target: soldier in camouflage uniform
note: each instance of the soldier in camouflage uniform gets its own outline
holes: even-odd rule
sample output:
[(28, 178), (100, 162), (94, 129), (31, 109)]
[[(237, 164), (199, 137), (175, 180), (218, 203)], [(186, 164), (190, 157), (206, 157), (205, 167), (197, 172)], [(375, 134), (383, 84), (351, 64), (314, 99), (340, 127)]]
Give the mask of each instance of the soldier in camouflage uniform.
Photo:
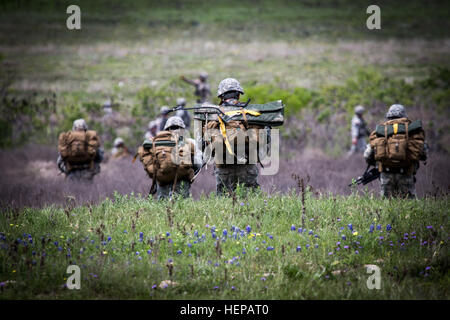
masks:
[(194, 94), (198, 97), (197, 99), (197, 103), (202, 103), (207, 102), (209, 97), (211, 94), (210, 87), (207, 82), (208, 74), (204, 72), (200, 73), (199, 78), (194, 80), (190, 80), (181, 75), (182, 80), (194, 86), (195, 90)]
[[(181, 195), (181, 197), (186, 198), (190, 197), (190, 188), (191, 182), (187, 180), (178, 180), (174, 188), (172, 183), (164, 185), (160, 185), (157, 181), (157, 188), (156, 195), (158, 200), (171, 198), (173, 194)], [(164, 130), (170, 131), (176, 133), (181, 136), (185, 135), (185, 126), (183, 121), (180, 117), (174, 116), (168, 119), (165, 125)], [(194, 139), (186, 138), (186, 143), (193, 143), (195, 147), (195, 152), (191, 158), (195, 174), (199, 171), (202, 166), (202, 152), (197, 146)]]
[[(234, 164), (229, 164), (225, 163), (221, 164), (215, 164), (214, 170), (216, 181), (216, 191), (218, 195), (226, 193), (234, 192), (238, 183), (243, 184), (245, 187), (255, 189), (259, 187), (259, 185), (257, 181), (259, 172), (256, 164), (242, 163), (237, 163), (237, 159), (234, 159)], [(244, 91), (239, 82), (233, 78), (226, 78), (219, 83), (217, 95), (221, 100), (220, 105), (223, 106), (234, 106), (240, 103), (239, 99), (241, 94), (243, 95)]]
[[(181, 118), (185, 124), (186, 130), (189, 130), (190, 129), (190, 125), (191, 119), (189, 112), (186, 110), (177, 110), (175, 115)], [(182, 98), (178, 98), (176, 107), (183, 108), (186, 106), (186, 99)]]
[(170, 109), (170, 108), (166, 106), (162, 106), (160, 110), (160, 116), (156, 119), (158, 127), (158, 129), (157, 134), (159, 131), (163, 131), (167, 120)]
[(121, 137), (117, 137), (114, 141), (113, 147), (111, 151), (111, 156), (113, 159), (124, 158), (125, 158), (131, 155), (130, 154), (127, 147), (126, 146), (123, 139)]
[(145, 139), (149, 140), (153, 138), (157, 135), (159, 129), (157, 120), (153, 120), (149, 122), (147, 131), (146, 132), (144, 136), (144, 140)]
[[(100, 173), (100, 164), (103, 160), (104, 156), (104, 152), (102, 148), (98, 148), (94, 161), (94, 168), (92, 171), (87, 163), (83, 168), (77, 168), (70, 171), (67, 170), (67, 166), (65, 162), (62, 158), (60, 154), (58, 154), (57, 163), (58, 167), (61, 172), (66, 174), (66, 177), (72, 181), (85, 181), (92, 182), (95, 175)], [(87, 131), (88, 129), (87, 125), (84, 119), (78, 119), (73, 122), (72, 132), (76, 130), (82, 131)]]
[(355, 114), (351, 121), (351, 131), (352, 145), (349, 154), (362, 153), (366, 150), (366, 138), (370, 133), (366, 126), (363, 116), (365, 109), (364, 107), (359, 105), (355, 107)]
[[(406, 196), (411, 199), (416, 198), (415, 180), (416, 181), (415, 175), (419, 167), (419, 162), (415, 162), (409, 168), (383, 168), (383, 172), (380, 173), (381, 196), (388, 197), (402, 197)], [(389, 109), (386, 115), (386, 120), (390, 120), (400, 118), (407, 118), (406, 110), (401, 104), (394, 104)], [(375, 151), (369, 143), (364, 153), (364, 157), (367, 163), (375, 166)], [(428, 148), (426, 143), (424, 144), (423, 157), (421, 160), (425, 161), (428, 153)]]

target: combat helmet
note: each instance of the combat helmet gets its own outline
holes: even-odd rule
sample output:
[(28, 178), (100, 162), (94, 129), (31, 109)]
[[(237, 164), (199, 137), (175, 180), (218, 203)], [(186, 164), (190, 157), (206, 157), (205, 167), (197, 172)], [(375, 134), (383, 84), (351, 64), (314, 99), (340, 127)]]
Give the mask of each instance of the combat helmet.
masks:
[(242, 94), (243, 96), (244, 92), (244, 91), (239, 82), (239, 81), (233, 78), (226, 78), (219, 83), (217, 94), (217, 98), (228, 92), (232, 91), (236, 91)]
[(73, 124), (72, 130), (75, 131), (83, 131), (81, 130), (87, 131), (88, 129), (87, 125), (84, 119), (78, 119), (74, 121)]
[(406, 111), (403, 105), (397, 104), (393, 104), (389, 109), (387, 113), (386, 114), (386, 119), (387, 119), (406, 118), (407, 116)]
[(124, 140), (120, 137), (117, 137), (114, 141), (114, 147), (119, 147), (119, 146), (124, 144)]
[(206, 81), (208, 77), (208, 74), (205, 72), (201, 72), (199, 75), (199, 77), (201, 80)]
[(172, 127), (179, 127), (185, 129), (185, 125), (183, 119), (177, 116), (171, 116), (166, 122), (165, 127), (164, 125), (164, 130), (167, 130)]
[(165, 115), (169, 113), (170, 109), (170, 108), (166, 106), (162, 106), (160, 110), (160, 113), (163, 115)]
[(357, 106), (356, 106), (354, 110), (355, 114), (360, 115), (361, 115), (365, 112), (365, 108), (363, 106), (359, 105)]
[(178, 98), (176, 102), (177, 106), (185, 106), (186, 104), (186, 99), (184, 98)]

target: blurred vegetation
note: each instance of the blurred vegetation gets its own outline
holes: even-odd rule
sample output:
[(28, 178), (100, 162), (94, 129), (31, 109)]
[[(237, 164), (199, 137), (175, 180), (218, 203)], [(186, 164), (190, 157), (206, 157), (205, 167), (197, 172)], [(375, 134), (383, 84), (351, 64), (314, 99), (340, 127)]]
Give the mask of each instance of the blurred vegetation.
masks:
[[(372, 33), (364, 26), (368, 15), (366, 11), (368, 6), (374, 4), (371, 0), (311, 0), (303, 1), (287, 0), (275, 1), (267, 0), (227, 1), (209, 0), (145, 1), (99, 0), (95, 1), (81, 0), (75, 3), (81, 7), (83, 22), (83, 35), (75, 33), (66, 38), (65, 25), (55, 26), (60, 21), (67, 19), (66, 8), (74, 2), (67, 0), (58, 1), (50, 0), (31, 1), (27, 0), (7, 0), (0, 3), (0, 19), (9, 22), (28, 21), (27, 25), (20, 26), (28, 38), (33, 38), (33, 34), (27, 34), (26, 30), (30, 30), (31, 25), (41, 25), (44, 32), (55, 37), (63, 35), (66, 40), (86, 41), (86, 36), (115, 38), (120, 33), (135, 30), (128, 37), (165, 36), (172, 32), (189, 32), (207, 38), (231, 38), (237, 40), (250, 40), (255, 37), (293, 39), (291, 38), (324, 36), (334, 39), (345, 37), (384, 38), (393, 36), (403, 38), (430, 37), (448, 37), (450, 28), (448, 16), (450, 5), (448, 1), (401, 0), (397, 1), (381, 0), (376, 2), (382, 13), (382, 29)], [(0, 39), (14, 42), (19, 40), (5, 33)], [(119, 30), (118, 26), (127, 26), (129, 30)]]

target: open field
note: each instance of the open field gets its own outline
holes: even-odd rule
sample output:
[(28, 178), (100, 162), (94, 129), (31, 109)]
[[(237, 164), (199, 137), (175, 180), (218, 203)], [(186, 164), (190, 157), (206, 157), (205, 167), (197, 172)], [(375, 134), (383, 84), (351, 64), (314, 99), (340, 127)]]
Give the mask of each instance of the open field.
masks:
[[(20, 1), (1, 2), (0, 12), (0, 299), (449, 299), (449, 241), (450, 135), (450, 22), (448, 1), (380, 1), (383, 29), (371, 31), (366, 28), (367, 8), (371, 1), (332, 0), (282, 1), (78, 1), (82, 14), (82, 30), (70, 32), (66, 27), (66, 9), (71, 1)], [(281, 128), (280, 170), (275, 176), (259, 176), (262, 193), (225, 199), (214, 197), (215, 183), (211, 165), (203, 170), (191, 188), (193, 199), (157, 203), (146, 197), (151, 184), (138, 160), (134, 165), (130, 159), (105, 161), (93, 184), (69, 184), (56, 168), (58, 134), (71, 128), (73, 120), (82, 117), (102, 136), (102, 145), (108, 155), (115, 137), (122, 136), (131, 150), (137, 150), (148, 123), (163, 105), (173, 106), (177, 97), (185, 96), (191, 106), (194, 102), (193, 88), (182, 82), (179, 75), (195, 78), (201, 70), (208, 72), (214, 102), (218, 82), (227, 77), (237, 77), (247, 93), (242, 97), (260, 103), (281, 99), (286, 103), (286, 122)], [(349, 123), (355, 104), (366, 105), (365, 117), (371, 129), (382, 120), (388, 107), (394, 103), (403, 103), (412, 119), (422, 119), (431, 155), (417, 174), (418, 201), (379, 199), (379, 181), (352, 190), (347, 185), (366, 169), (362, 155), (346, 156), (350, 143)], [(81, 267), (81, 291), (65, 289), (66, 269), (71, 263)], [(369, 290), (366, 285), (368, 264), (381, 267), (381, 290)], [(304, 206), (306, 214), (303, 226), (301, 196), (293, 173), (309, 180)], [(102, 106), (108, 100), (112, 101), (113, 115), (105, 116)], [(177, 283), (164, 288), (165, 279)]]

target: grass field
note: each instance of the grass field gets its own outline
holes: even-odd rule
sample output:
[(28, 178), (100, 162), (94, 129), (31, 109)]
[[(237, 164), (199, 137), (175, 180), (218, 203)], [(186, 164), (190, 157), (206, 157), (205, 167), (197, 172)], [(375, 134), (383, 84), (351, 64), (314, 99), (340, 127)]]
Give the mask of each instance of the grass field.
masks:
[[(372, 1), (331, 0), (281, 1), (77, 1), (82, 13), (82, 30), (68, 31), (66, 7), (73, 1), (2, 1), (0, 5), (0, 222), (0, 299), (445, 299), (449, 299), (449, 225), (450, 103), (450, 25), (448, 1), (379, 1), (383, 29), (371, 31), (366, 28), (367, 7)], [(69, 185), (56, 170), (56, 140), (59, 133), (70, 129), (73, 120), (84, 116), (90, 127), (98, 131), (107, 154), (115, 137), (120, 134), (132, 150), (141, 144), (147, 124), (163, 105), (173, 106), (177, 97), (183, 96), (193, 105), (193, 88), (182, 82), (179, 75), (195, 78), (201, 70), (208, 72), (213, 97), (219, 81), (229, 76), (239, 79), (245, 89), (244, 99), (259, 103), (281, 99), (286, 103), (286, 123), (281, 127), (282, 139), (281, 169), (277, 175), (259, 178), (263, 192), (248, 197), (216, 198), (211, 166), (203, 171), (192, 187), (194, 199), (158, 202), (143, 198), (151, 184), (139, 163), (132, 165), (130, 159), (102, 163), (102, 171), (91, 186)], [(366, 168), (362, 157), (345, 157), (350, 144), (349, 123), (355, 104), (365, 104), (370, 129), (383, 118), (389, 104), (404, 103), (411, 118), (422, 118), (431, 153), (427, 166), (422, 166), (417, 177), (418, 200), (388, 200), (378, 198), (378, 181), (353, 191), (346, 186)], [(291, 174), (312, 177), (304, 205), (306, 216), (302, 222), (302, 202)], [(67, 266), (75, 264), (81, 268), (81, 290), (66, 289)], [(367, 264), (381, 268), (381, 290), (367, 289)], [(102, 104), (111, 98), (115, 113), (111, 123), (103, 121)]]
[[(268, 197), (261, 195), (233, 199), (211, 198), (199, 201), (185, 200), (156, 203), (145, 199), (117, 195), (96, 206), (72, 207), (69, 202), (65, 208), (50, 207), (40, 210), (6, 211), (1, 222), (0, 273), (2, 277), (1, 297), (7, 299), (201, 299), (449, 299), (448, 198), (416, 200), (382, 200), (371, 197), (312, 197), (306, 193), (305, 208), (306, 214), (303, 223), (301, 198), (294, 191), (290, 195)], [(70, 290), (65, 287), (67, 277), (66, 268), (73, 263), (81, 267), (81, 290)], [(369, 290), (366, 285), (368, 276), (366, 265), (378, 265), (381, 270), (381, 290)]]

